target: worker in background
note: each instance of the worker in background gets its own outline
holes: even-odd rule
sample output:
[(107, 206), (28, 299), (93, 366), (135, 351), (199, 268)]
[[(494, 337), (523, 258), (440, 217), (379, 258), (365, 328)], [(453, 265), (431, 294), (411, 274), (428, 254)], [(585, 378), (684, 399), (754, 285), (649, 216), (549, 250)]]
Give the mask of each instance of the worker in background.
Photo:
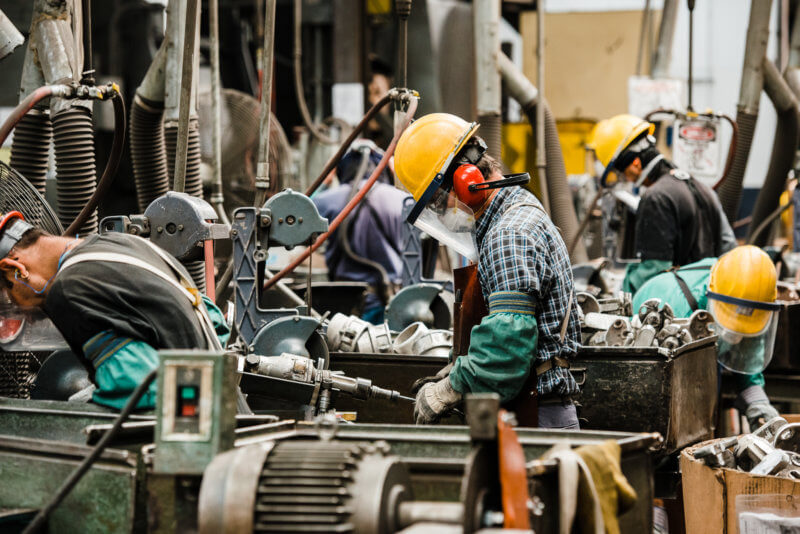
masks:
[(629, 182), (636, 188), (645, 188), (636, 211), (634, 252), (641, 262), (628, 265), (622, 289), (633, 294), (649, 278), (671, 267), (686, 265), (707, 257), (717, 257), (736, 246), (734, 235), (716, 195), (711, 189), (679, 169), (655, 148), (654, 125), (633, 115), (618, 115), (597, 124), (590, 144), (603, 168), (601, 184), (605, 185), (609, 174), (615, 173)]
[(465, 393), (494, 392), (500, 395), (502, 403), (514, 411), (523, 427), (532, 425), (523, 413), (538, 400), (535, 416), (540, 427), (578, 429), (578, 418), (572, 398), (579, 390), (569, 370), (569, 362), (577, 352), (579, 340), (579, 321), (576, 306), (572, 305), (573, 283), (567, 249), (558, 231), (534, 195), (516, 184), (527, 182), (528, 174), (503, 177), (499, 163), (486, 153), (486, 144), (474, 134), (479, 126), (449, 114), (435, 113), (416, 120), (401, 136), (395, 154), (395, 169), (398, 179), (417, 201), (408, 219), (419, 228), (477, 265), (477, 277), (482, 295), (488, 305), (488, 313), (471, 330), (467, 354), (458, 357), (449, 371), (443, 370), (438, 381), (426, 383), (416, 396), (415, 419), (417, 423), (433, 423), (462, 400)]
[(764, 390), (764, 377), (761, 371), (768, 365), (773, 351), (779, 305), (774, 302), (777, 296), (777, 274), (773, 262), (763, 250), (750, 245), (737, 247), (719, 258), (708, 258), (669, 272), (659, 274), (645, 282), (633, 297), (633, 309), (637, 310), (647, 299), (658, 298), (670, 305), (676, 317), (688, 317), (698, 309), (709, 310), (715, 321), (715, 329), (718, 336), (718, 355), (720, 364), (734, 374), (738, 392), (735, 407), (745, 415), (752, 430), (780, 414), (771, 404)]
[[(370, 283), (370, 289), (366, 297), (362, 318), (374, 324), (382, 324), (384, 320), (384, 311), (394, 287), (399, 283), (402, 272), (402, 228), (405, 223), (402, 217), (403, 204), (408, 195), (392, 186), (392, 172), (386, 167), (365, 198), (330, 238), (325, 254), (330, 279)], [(330, 221), (340, 214), (347, 203), (359, 190), (364, 180), (370, 176), (382, 157), (382, 151), (370, 141), (360, 140), (354, 143), (337, 166), (339, 185), (314, 196), (313, 200), (320, 214)]]
[[(91, 397), (95, 403), (117, 409), (122, 408), (135, 388), (158, 364), (157, 351), (163, 349), (221, 349), (230, 332), (219, 309), (195, 288), (187, 272), (175, 259), (145, 239), (122, 233), (95, 234), (83, 239), (50, 235), (30, 225), (18, 211), (0, 216), (0, 266), (8, 295), (17, 305), (38, 306), (49, 316), (72, 350), (84, 364), (95, 387)], [(155, 408), (156, 388), (155, 381), (136, 406), (141, 409)]]

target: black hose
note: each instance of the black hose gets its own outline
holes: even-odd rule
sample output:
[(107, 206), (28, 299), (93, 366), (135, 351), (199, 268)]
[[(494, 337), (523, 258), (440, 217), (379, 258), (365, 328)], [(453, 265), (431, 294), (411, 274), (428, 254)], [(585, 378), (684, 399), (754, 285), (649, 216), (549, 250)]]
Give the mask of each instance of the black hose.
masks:
[(51, 513), (64, 499), (98, 459), (107, 446), (117, 434), (126, 420), (134, 410), (139, 401), (148, 390), (149, 386), (157, 376), (157, 369), (153, 369), (136, 388), (111, 427), (79, 465), (64, 482), (50, 501), (40, 509), (32, 521), (24, 530), (22, 534), (33, 534), (39, 532), (45, 525)]
[[(55, 113), (53, 120), (57, 184), (58, 214), (61, 224), (65, 227), (69, 226), (78, 216), (84, 207), (90, 200), (96, 189), (96, 170), (92, 114), (88, 109), (78, 106), (74, 106)], [(78, 230), (80, 234), (96, 233), (98, 225), (97, 214), (94, 210)]]
[(94, 85), (95, 83), (93, 64), (92, 35), (92, 19), (91, 0), (82, 0), (82, 15), (83, 47), (84, 61), (81, 84)]
[(163, 102), (149, 102), (135, 94), (131, 111), (130, 134), (130, 147), (139, 211), (143, 212), (151, 202), (169, 191), (169, 182), (163, 124), (164, 106)]
[[(795, 152), (798, 145), (798, 117), (796, 108), (792, 107), (787, 110), (778, 114), (777, 123), (770, 162), (765, 180), (758, 195), (752, 215), (751, 230), (754, 230), (764, 222), (779, 204), (781, 195), (785, 189), (786, 180), (794, 162)], [(751, 231), (748, 237), (748, 242), (757, 246), (763, 246), (767, 244), (769, 233)]]
[(743, 180), (754, 134), (758, 115), (739, 109), (737, 109), (736, 122), (738, 126), (738, 137), (736, 150), (730, 173), (727, 178), (717, 190), (724, 211), (730, 223), (737, 219), (741, 198)]
[(84, 224), (91, 214), (95, 213), (96, 208), (108, 193), (115, 177), (121, 157), (124, 146), (126, 127), (126, 115), (124, 99), (117, 91), (112, 98), (114, 110), (114, 133), (111, 151), (103, 173), (92, 196), (75, 219), (65, 231), (63, 235), (75, 235)]
[(30, 110), (17, 124), (14, 130), (14, 135), (11, 148), (10, 165), (23, 176), (43, 195), (45, 194), (50, 144), (52, 140), (53, 130), (48, 111)]
[(767, 228), (785, 211), (793, 206), (793, 203), (790, 198), (786, 205), (780, 206), (767, 216), (755, 229), (752, 233), (752, 235), (748, 240), (747, 244), (755, 245), (762, 232)]

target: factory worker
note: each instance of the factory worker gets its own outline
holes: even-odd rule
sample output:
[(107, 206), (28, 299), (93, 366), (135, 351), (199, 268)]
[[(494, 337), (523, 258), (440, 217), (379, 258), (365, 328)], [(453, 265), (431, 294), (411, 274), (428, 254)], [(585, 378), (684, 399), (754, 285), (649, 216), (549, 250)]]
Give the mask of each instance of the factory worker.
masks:
[(532, 424), (525, 410), (538, 405), (532, 416), (541, 427), (578, 429), (578, 420), (572, 397), (579, 389), (569, 370), (569, 362), (577, 352), (579, 336), (578, 308), (573, 305), (573, 282), (567, 250), (561, 236), (535, 196), (517, 185), (528, 181), (528, 174), (503, 177), (499, 163), (487, 154), (485, 143), (475, 135), (478, 125), (448, 114), (435, 113), (419, 118), (401, 136), (395, 152), (395, 169), (398, 179), (417, 201), (408, 221), (477, 265), (477, 277), (482, 295), (488, 305), (488, 314), (471, 330), (468, 353), (456, 359), (448, 375), (421, 388), (416, 397), (415, 420), (419, 423), (432, 423), (460, 402), (467, 392), (496, 392), (504, 405), (515, 411), (523, 427)]
[[(402, 244), (403, 221), (402, 214), (404, 202), (408, 195), (392, 186), (394, 176), (387, 167), (365, 198), (345, 221), (334, 233), (328, 243), (325, 254), (330, 279), (370, 283), (370, 291), (366, 297), (362, 318), (374, 324), (382, 324), (384, 320), (384, 310), (390, 296), (392, 287), (400, 283), (403, 267)], [(347, 203), (359, 190), (363, 180), (371, 174), (384, 154), (372, 141), (356, 140), (337, 166), (339, 185), (313, 196), (313, 201), (321, 215), (330, 221), (340, 214)]]
[(601, 182), (605, 185), (610, 174), (616, 173), (638, 188), (645, 187), (636, 212), (634, 253), (641, 262), (628, 265), (622, 290), (633, 293), (649, 278), (671, 267), (686, 265), (707, 257), (717, 257), (736, 246), (734, 235), (715, 193), (709, 188), (678, 168), (655, 149), (654, 125), (635, 116), (622, 114), (600, 122), (594, 130), (590, 143), (600, 164), (604, 167)]
[[(27, 223), (21, 213), (14, 211), (0, 216), (0, 265), (9, 297), (17, 304), (41, 307), (59, 330), (74, 353), (79, 356), (96, 388), (91, 397), (95, 403), (118, 409), (123, 407), (131, 393), (150, 371), (158, 366), (157, 351), (161, 349), (221, 349), (230, 333), (219, 309), (206, 297), (198, 292), (184, 268), (170, 255), (143, 238), (121, 233), (96, 234), (85, 238), (55, 236), (47, 234)], [(138, 404), (137, 408), (154, 408), (156, 397), (155, 381)]]
[(779, 305), (775, 303), (777, 292), (777, 275), (775, 267), (768, 255), (760, 248), (748, 245), (738, 247), (718, 258), (708, 258), (673, 271), (662, 273), (648, 280), (634, 296), (633, 305), (635, 311), (648, 299), (657, 298), (670, 304), (676, 317), (688, 317), (697, 309), (707, 309), (715, 320), (715, 333), (719, 336), (717, 344), (719, 364), (734, 373), (738, 392), (735, 407), (746, 416), (752, 430), (779, 414), (771, 404), (764, 390), (763, 370), (768, 365), (773, 353)]

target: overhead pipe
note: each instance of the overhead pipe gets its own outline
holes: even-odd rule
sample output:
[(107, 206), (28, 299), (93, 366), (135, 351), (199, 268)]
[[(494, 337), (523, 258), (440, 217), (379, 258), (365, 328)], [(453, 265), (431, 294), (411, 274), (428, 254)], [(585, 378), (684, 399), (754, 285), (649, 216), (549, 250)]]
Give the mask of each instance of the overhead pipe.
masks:
[(752, 0), (749, 22), (747, 33), (739, 100), (737, 107), (736, 121), (739, 131), (739, 137), (730, 175), (717, 191), (728, 221), (735, 221), (738, 215), (741, 198), (743, 180), (757, 121), (760, 95), (764, 84), (764, 60), (767, 48), (772, 0)]
[[(554, 117), (546, 101), (542, 99), (542, 106), (544, 114), (544, 139), (547, 167), (546, 171), (551, 209), (551, 219), (560, 230), (565, 241), (570, 240), (578, 233), (579, 227), (572, 200), (572, 196), (568, 184), (563, 156)], [(497, 57), (498, 67), (511, 97), (518, 101), (533, 127), (535, 127), (537, 106), (540, 99), (539, 92), (505, 54), (498, 52)], [(588, 261), (588, 256), (583, 242), (579, 241), (574, 247), (574, 251), (570, 258), (577, 263)]]
[(24, 37), (5, 14), (0, 9), (0, 59), (4, 58), (12, 52), (16, 48), (24, 43)]
[(186, 7), (186, 19), (183, 43), (183, 56), (181, 64), (181, 73), (179, 111), (177, 139), (175, 156), (173, 182), (173, 190), (180, 193), (184, 192), (186, 184), (187, 162), (189, 147), (189, 137), (191, 104), (192, 94), (194, 87), (195, 56), (197, 35), (197, 24), (199, 16), (199, 0), (187, 0)]
[(764, 58), (763, 65), (766, 92), (775, 107), (778, 117), (770, 162), (765, 180), (758, 195), (752, 216), (748, 241), (757, 246), (765, 246), (769, 238), (769, 232), (761, 232), (757, 235), (754, 231), (778, 207), (781, 195), (785, 189), (787, 177), (793, 165), (798, 144), (798, 101), (789, 86), (772, 61)]
[[(502, 132), (501, 99), (501, 82), (496, 63), (496, 58), (493, 52), (500, 50), (500, 42), (499, 31), (501, 11), (500, 0), (483, 0), (473, 3), (473, 19), (475, 70), (477, 83), (476, 99), (477, 119), (481, 126), (481, 136), (487, 144), (489, 155), (499, 161), (501, 160)], [(540, 6), (543, 0), (539, 0)]]
[(220, 65), (218, 0), (208, 0), (208, 13), (210, 51), (211, 75), (212, 140), (212, 161), (213, 181), (211, 199), (211, 203), (214, 207), (221, 221), (227, 225), (231, 225), (224, 207), (224, 199), (222, 177), (221, 121), (221, 94)]
[[(545, 127), (544, 106), (536, 107), (536, 114), (535, 125), (532, 123), (536, 133), (537, 165), (537, 173), (544, 208), (548, 215), (552, 215), (550, 203), (550, 197), (547, 176), (547, 157), (545, 145)], [(544, 66), (545, 58), (544, 50), (545, 46), (545, 33), (544, 18), (546, 13), (544, 0), (537, 4), (537, 82), (539, 90), (539, 97), (544, 101), (543, 93), (545, 88), (545, 70)]]
[(651, 77), (655, 79), (668, 77), (675, 31), (677, 23), (678, 6), (678, 0), (665, 0), (663, 5), (657, 41), (657, 45), (651, 65)]

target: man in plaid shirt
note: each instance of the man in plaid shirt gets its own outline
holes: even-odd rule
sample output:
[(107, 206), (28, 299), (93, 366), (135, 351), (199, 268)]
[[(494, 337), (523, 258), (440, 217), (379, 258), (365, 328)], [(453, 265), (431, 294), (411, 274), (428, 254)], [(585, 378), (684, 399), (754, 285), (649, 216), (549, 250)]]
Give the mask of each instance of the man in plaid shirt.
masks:
[[(471, 332), (468, 353), (455, 361), (449, 375), (426, 385), (418, 392), (414, 418), (419, 423), (431, 423), (460, 402), (466, 392), (497, 392), (504, 404), (523, 402), (535, 394), (539, 397), (538, 418), (540, 427), (578, 429), (577, 414), (571, 397), (579, 390), (568, 369), (579, 343), (579, 321), (576, 307), (572, 305), (573, 281), (566, 247), (558, 231), (534, 195), (519, 187), (511, 187), (518, 179), (502, 177), (499, 163), (485, 153), (485, 144), (473, 134), (477, 126), (447, 114), (432, 114), (418, 120), (401, 137), (395, 155), (395, 168), (398, 178), (409, 190), (419, 205), (417, 225), (438, 239), (457, 248), (460, 253), (477, 261), (480, 286), (490, 312)], [(453, 216), (453, 211), (464, 204), (474, 216), (474, 251), (462, 242), (466, 219)], [(460, 221), (458, 225), (450, 224), (455, 218)], [(437, 222), (431, 212), (440, 216)]]

